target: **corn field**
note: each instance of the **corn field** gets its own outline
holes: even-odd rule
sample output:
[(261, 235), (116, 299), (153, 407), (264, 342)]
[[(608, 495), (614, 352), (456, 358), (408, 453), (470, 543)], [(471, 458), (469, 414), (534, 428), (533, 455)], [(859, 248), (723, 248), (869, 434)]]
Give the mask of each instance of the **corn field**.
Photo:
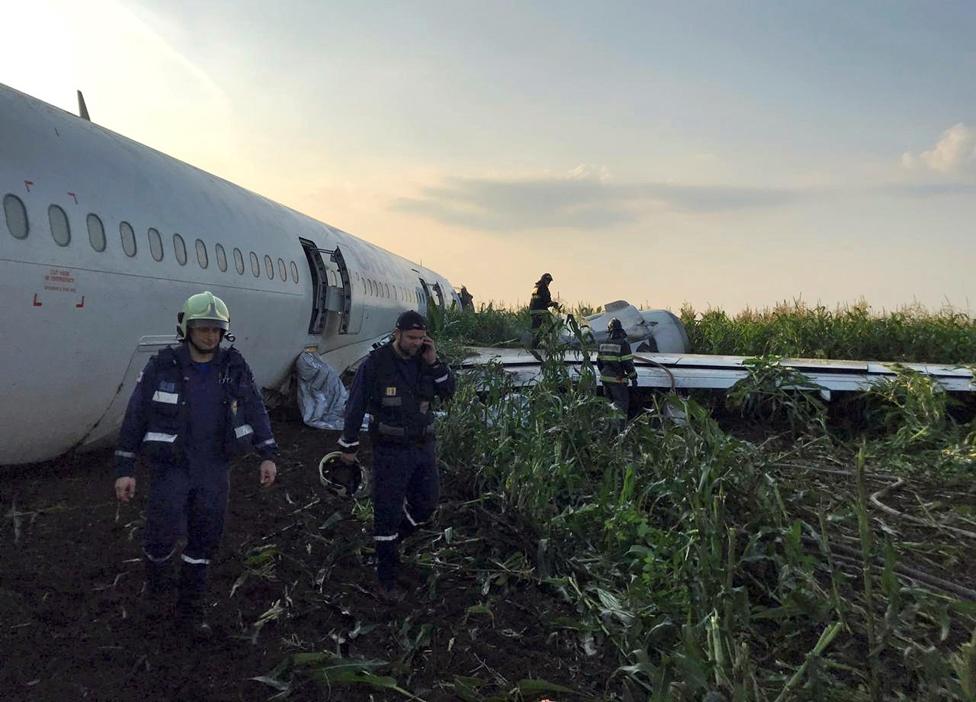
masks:
[[(750, 355), (750, 376), (725, 396), (648, 395), (641, 415), (627, 424), (598, 393), (595, 369), (584, 366), (580, 381), (570, 382), (554, 335), (544, 358), (541, 382), (530, 388), (513, 388), (502, 369), (488, 366), (463, 377), (438, 430), (444, 469), (470, 488), (470, 504), (488, 519), (487, 532), (511, 534), (484, 564), (484, 599), (517, 597), (522, 584), (542, 585), (573, 608), (576, 617), (551, 623), (553, 632), (571, 633), (585, 655), (613, 655), (619, 664), (602, 693), (607, 700), (757, 700), (976, 700), (976, 490), (976, 428), (970, 407), (960, 408), (926, 377), (905, 370), (844, 406), (848, 421), (839, 421), (815, 391), (777, 363), (780, 356), (972, 363), (976, 358), (976, 324), (962, 313), (908, 310), (876, 317), (862, 304), (833, 312), (797, 305), (730, 317), (722, 312), (681, 310), (694, 352)], [(459, 354), (464, 344), (512, 343), (528, 325), (528, 314), (487, 306), (474, 315), (451, 312), (434, 320), (440, 347)], [(458, 698), (480, 700), (476, 686), (458, 691)], [(450, 555), (433, 553), (432, 564)]]

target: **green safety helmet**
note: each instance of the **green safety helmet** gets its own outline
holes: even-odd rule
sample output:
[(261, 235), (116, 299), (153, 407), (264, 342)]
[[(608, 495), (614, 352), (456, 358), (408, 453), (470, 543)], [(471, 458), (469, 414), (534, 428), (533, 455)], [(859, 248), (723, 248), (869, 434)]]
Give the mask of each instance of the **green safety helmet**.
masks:
[(189, 297), (183, 305), (182, 309), (178, 315), (178, 334), (180, 338), (187, 338), (188, 328), (195, 326), (203, 326), (218, 327), (226, 333), (229, 329), (229, 310), (224, 302), (208, 290)]

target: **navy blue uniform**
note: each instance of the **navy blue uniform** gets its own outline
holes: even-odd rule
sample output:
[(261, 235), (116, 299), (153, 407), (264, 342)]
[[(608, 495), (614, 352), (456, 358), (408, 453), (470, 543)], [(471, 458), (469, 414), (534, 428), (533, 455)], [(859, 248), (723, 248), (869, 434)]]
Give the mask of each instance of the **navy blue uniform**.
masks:
[(136, 454), (142, 453), (150, 460), (151, 474), (144, 540), (150, 588), (164, 588), (164, 572), (180, 538), (186, 536), (181, 577), (181, 599), (199, 597), (205, 588), (206, 568), (219, 543), (223, 531), (228, 492), (228, 464), (231, 457), (254, 450), (268, 460), (278, 452), (268, 417), (250, 370), (240, 353), (234, 348), (219, 349), (211, 362), (193, 363), (186, 345), (164, 349), (149, 360), (129, 401), (116, 452), (116, 478), (134, 475)]
[(370, 434), (373, 448), (373, 470), (372, 495), (374, 506), (374, 538), (376, 545), (378, 575), (381, 583), (389, 587), (395, 582), (398, 542), (430, 518), (436, 507), (439, 496), (439, 478), (436, 467), (435, 446), (431, 403), (435, 396), (447, 400), (454, 394), (455, 382), (449, 368), (440, 361), (430, 366), (420, 357), (402, 358), (389, 343), (371, 353), (358, 370), (351, 387), (345, 414), (344, 431), (338, 443), (345, 452), (354, 452), (359, 448), (358, 433), (366, 411), (371, 414)]

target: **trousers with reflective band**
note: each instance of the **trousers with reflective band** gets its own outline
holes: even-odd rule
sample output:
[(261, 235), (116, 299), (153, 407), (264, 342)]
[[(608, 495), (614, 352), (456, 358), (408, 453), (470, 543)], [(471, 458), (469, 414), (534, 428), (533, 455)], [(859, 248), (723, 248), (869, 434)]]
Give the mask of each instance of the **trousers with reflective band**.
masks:
[(222, 536), (228, 498), (229, 479), (225, 461), (211, 462), (192, 460), (186, 464), (172, 464), (158, 463), (151, 466), (149, 492), (144, 533), (144, 548), (146, 555), (152, 559), (161, 558), (173, 552), (179, 540), (185, 537), (184, 560), (197, 564), (206, 564), (213, 557)]
[(430, 518), (436, 508), (439, 497), (439, 477), (436, 466), (435, 447), (433, 441), (421, 446), (401, 446), (378, 444), (374, 447), (372, 494), (374, 506), (374, 536), (377, 555), (377, 573), (381, 582), (392, 583), (396, 575), (398, 542)]

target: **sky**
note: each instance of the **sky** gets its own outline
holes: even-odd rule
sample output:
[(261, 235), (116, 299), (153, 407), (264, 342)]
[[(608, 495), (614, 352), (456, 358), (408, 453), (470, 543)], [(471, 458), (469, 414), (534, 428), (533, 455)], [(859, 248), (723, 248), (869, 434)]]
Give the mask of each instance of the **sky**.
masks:
[(474, 293), (476, 302), (527, 304), (533, 281), (550, 271), (559, 300), (596, 306), (620, 298), (649, 308), (754, 309), (797, 300), (830, 307), (864, 300), (879, 312), (914, 305), (976, 312), (976, 4), (969, 2), (631, 2), (414, 0), (410, 2), (254, 0), (35, 0), (8, 6), (0, 49), (0, 82), (74, 112), (76, 89), (82, 89), (93, 121), (436, 270)]

